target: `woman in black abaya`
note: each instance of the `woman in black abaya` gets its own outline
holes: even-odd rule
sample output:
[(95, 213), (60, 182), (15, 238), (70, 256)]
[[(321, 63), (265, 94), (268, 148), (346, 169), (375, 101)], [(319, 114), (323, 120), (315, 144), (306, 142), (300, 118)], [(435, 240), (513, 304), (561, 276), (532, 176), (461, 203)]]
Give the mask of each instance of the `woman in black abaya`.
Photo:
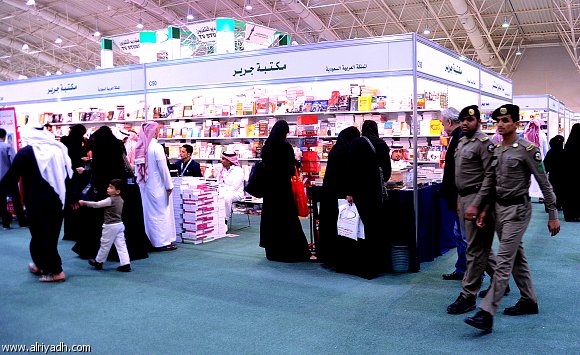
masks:
[(565, 162), (567, 169), (565, 181), (563, 206), (564, 218), (567, 222), (580, 222), (580, 186), (578, 183), (580, 175), (580, 123), (576, 123), (572, 127), (570, 134), (564, 148), (564, 152)]
[(68, 153), (71, 160), (73, 172), (73, 176), (67, 187), (67, 193), (72, 204), (67, 204), (64, 209), (64, 233), (63, 240), (78, 240), (78, 236), (84, 234), (83, 225), (78, 222), (83, 219), (83, 211), (79, 211), (77, 203), (80, 198), (80, 193), (90, 181), (90, 171), (85, 171), (84, 168), (88, 160), (87, 156), (88, 150), (84, 145), (84, 136), (86, 129), (82, 124), (72, 126), (68, 135), (61, 138), (61, 142), (67, 147)]
[(376, 122), (368, 120), (363, 122), (362, 131), (362, 137), (356, 139), (352, 142), (349, 159), (349, 172), (350, 179), (347, 185), (348, 199), (353, 202), (356, 206), (364, 226), (365, 240), (357, 240), (357, 246), (346, 261), (343, 257), (337, 268), (338, 271), (353, 273), (370, 280), (388, 269), (389, 251), (389, 246), (385, 220), (388, 216), (385, 207), (386, 200), (384, 184), (390, 178), (391, 170), (389, 150), (388, 145), (378, 136), (378, 127)]
[(545, 169), (548, 174), (549, 180), (556, 196), (558, 209), (562, 209), (562, 202), (564, 198), (565, 188), (565, 177), (567, 168), (564, 155), (564, 137), (560, 135), (556, 135), (549, 141), (550, 149), (547, 153), (544, 161)]
[(260, 246), (265, 249), (267, 259), (272, 261), (291, 262), (308, 261), (311, 255), (308, 248), (308, 244), (299, 219), (296, 205), (292, 193), (291, 180), (296, 164), (292, 147), (286, 140), (289, 129), (287, 121), (279, 120), (273, 127), (263, 147), (261, 156), (266, 168), (266, 182), (260, 228)]
[[(120, 179), (127, 181), (128, 173), (124, 159), (124, 150), (122, 142), (115, 137), (109, 127), (103, 125), (91, 136), (93, 159), (91, 167), (92, 173), (91, 183), (93, 191), (93, 200), (98, 201), (104, 199), (108, 196), (106, 190), (111, 180)], [(125, 237), (130, 259), (136, 260), (148, 257), (147, 251), (151, 246), (145, 233), (144, 228), (141, 200), (137, 185), (124, 184), (121, 196), (124, 201), (122, 219), (125, 226)], [(103, 209), (92, 209), (82, 207), (84, 215), (82, 219), (83, 227), (83, 234), (79, 238), (73, 249), (82, 258), (90, 259), (95, 258), (99, 248), (103, 219)], [(113, 247), (108, 258), (115, 261), (118, 257), (116, 251)]]
[(360, 137), (360, 131), (355, 127), (348, 127), (340, 132), (335, 144), (329, 152), (326, 170), (323, 182), (322, 193), (320, 204), (319, 229), (319, 236), (316, 246), (316, 255), (319, 261), (324, 263), (328, 266), (334, 266), (336, 258), (338, 237), (337, 232), (338, 206), (338, 199), (345, 199), (347, 194), (347, 188), (349, 171), (347, 166), (349, 155), (350, 147), (353, 140)]

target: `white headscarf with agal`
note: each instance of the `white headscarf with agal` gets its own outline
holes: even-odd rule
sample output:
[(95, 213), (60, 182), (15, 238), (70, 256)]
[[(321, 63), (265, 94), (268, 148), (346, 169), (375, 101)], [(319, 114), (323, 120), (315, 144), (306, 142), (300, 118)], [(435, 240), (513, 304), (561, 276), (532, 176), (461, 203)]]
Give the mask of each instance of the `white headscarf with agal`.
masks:
[(55, 141), (54, 135), (44, 129), (29, 125), (27, 125), (20, 130), (20, 135), (24, 145), (31, 145), (42, 177), (42, 178), (47, 181), (57, 194), (58, 194), (64, 210), (66, 194), (66, 187), (65, 182), (67, 177), (71, 178), (73, 174), (71, 161), (66, 146), (59, 142)]

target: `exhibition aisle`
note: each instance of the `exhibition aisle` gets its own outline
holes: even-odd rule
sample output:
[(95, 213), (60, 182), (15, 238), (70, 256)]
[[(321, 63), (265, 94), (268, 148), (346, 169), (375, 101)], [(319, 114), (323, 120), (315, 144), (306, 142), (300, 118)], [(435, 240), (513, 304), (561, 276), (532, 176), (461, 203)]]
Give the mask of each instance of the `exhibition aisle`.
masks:
[[(60, 242), (60, 251), (68, 281), (60, 284), (40, 284), (27, 270), (29, 233), (25, 228), (0, 232), (0, 259), (3, 265), (0, 281), (0, 344), (59, 344), (90, 344), (95, 354), (115, 353), (278, 354), (302, 354), (437, 353), (537, 353), (549, 351), (554, 354), (579, 352), (577, 295), (580, 291), (579, 268), (580, 224), (562, 223), (562, 231), (556, 238), (549, 237), (546, 226), (546, 216), (541, 205), (534, 203), (534, 215), (525, 237), (526, 249), (539, 299), (540, 315), (511, 318), (498, 313), (493, 333), (486, 336), (463, 323), (464, 316), (449, 315), (444, 310), (455, 298), (460, 287), (458, 282), (441, 280), (441, 275), (453, 267), (456, 253), (447, 253), (433, 262), (421, 264), (421, 273), (387, 274), (370, 281), (328, 270), (315, 263), (282, 264), (267, 261), (258, 245), (258, 217), (252, 217), (252, 227), (239, 231), (242, 235), (200, 245), (180, 245), (178, 250), (164, 253), (151, 253), (149, 258), (131, 263), (134, 271), (128, 274), (116, 272), (113, 263), (105, 265), (106, 271), (96, 271), (71, 251), (72, 242)], [(519, 295), (513, 291), (501, 306), (514, 305)]]

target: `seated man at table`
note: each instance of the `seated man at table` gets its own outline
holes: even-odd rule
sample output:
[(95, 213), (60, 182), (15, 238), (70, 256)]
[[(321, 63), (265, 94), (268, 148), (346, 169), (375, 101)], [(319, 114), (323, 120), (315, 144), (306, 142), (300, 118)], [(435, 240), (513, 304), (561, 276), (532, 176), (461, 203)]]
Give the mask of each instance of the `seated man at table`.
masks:
[(184, 144), (180, 149), (180, 155), (181, 159), (176, 162), (175, 164), (171, 164), (170, 169), (177, 169), (178, 173), (178, 176), (186, 176), (201, 177), (203, 176), (201, 171), (200, 164), (195, 161), (191, 158), (193, 151), (193, 147), (188, 144)]
[(404, 151), (402, 145), (393, 144), (391, 148), (392, 149), (391, 154), (391, 165), (392, 169), (400, 170), (404, 169), (409, 166), (408, 162), (405, 159)]
[(244, 199), (244, 174), (242, 169), (239, 164), (236, 152), (224, 152), (222, 155), (221, 163), (223, 167), (218, 174), (219, 190), (219, 195), (224, 197), (225, 201), (225, 205), (226, 225), (230, 217), (232, 210), (232, 203)]

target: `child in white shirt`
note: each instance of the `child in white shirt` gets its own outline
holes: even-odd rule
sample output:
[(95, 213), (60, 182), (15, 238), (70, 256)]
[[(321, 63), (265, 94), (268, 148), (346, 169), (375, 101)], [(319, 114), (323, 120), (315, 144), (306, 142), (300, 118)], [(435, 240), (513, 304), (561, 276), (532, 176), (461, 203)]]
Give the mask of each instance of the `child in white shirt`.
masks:
[(102, 270), (104, 262), (107, 258), (111, 247), (113, 243), (115, 244), (121, 265), (116, 270), (122, 272), (131, 272), (129, 253), (128, 253), (124, 233), (125, 228), (121, 218), (124, 202), (120, 195), (123, 184), (123, 180), (119, 179), (113, 179), (110, 183), (107, 189), (108, 198), (97, 202), (93, 202), (81, 200), (79, 202), (80, 206), (85, 206), (93, 208), (105, 208), (103, 228), (100, 247), (99, 251), (95, 259), (90, 259), (88, 263), (97, 270)]

